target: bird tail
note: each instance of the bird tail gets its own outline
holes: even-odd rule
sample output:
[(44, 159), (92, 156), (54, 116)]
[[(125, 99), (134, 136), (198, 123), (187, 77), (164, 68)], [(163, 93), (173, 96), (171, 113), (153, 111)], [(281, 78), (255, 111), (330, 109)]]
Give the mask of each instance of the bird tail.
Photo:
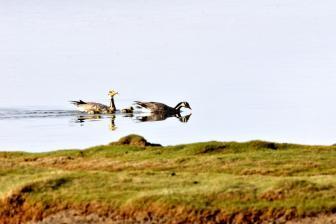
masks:
[(85, 104), (87, 103), (81, 100), (77, 101), (71, 101), (69, 102), (77, 106), (80, 105)]

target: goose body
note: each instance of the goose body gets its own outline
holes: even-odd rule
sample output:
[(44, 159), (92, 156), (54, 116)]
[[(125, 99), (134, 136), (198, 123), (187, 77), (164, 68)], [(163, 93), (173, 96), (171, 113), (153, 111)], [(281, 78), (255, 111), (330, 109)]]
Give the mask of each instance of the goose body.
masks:
[(157, 102), (147, 102), (135, 101), (135, 105), (136, 104), (141, 107), (149, 110), (154, 114), (162, 114), (166, 116), (169, 116), (178, 115), (181, 113), (181, 109), (184, 107), (190, 109), (192, 109), (191, 108), (188, 102), (182, 102), (178, 103), (175, 107), (171, 107), (165, 104)]
[(110, 106), (105, 105), (100, 103), (92, 102), (86, 102), (81, 100), (77, 101), (71, 101), (71, 103), (75, 105), (78, 109), (79, 111), (86, 112), (90, 114), (108, 114), (115, 113), (116, 111), (116, 107), (114, 101), (114, 96), (118, 94), (118, 93), (112, 90), (110, 90), (108, 95), (110, 96)]
[(78, 109), (78, 110), (82, 112), (86, 112), (90, 114), (96, 114), (100, 113), (104, 114), (114, 112), (113, 109), (112, 109), (106, 105), (98, 103), (92, 102), (85, 102), (81, 100), (79, 101), (71, 101)]

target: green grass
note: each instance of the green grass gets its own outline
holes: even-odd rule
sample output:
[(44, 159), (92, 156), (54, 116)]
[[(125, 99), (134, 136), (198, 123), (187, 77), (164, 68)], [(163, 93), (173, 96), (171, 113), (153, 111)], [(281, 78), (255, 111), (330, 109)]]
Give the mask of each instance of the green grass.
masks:
[(298, 214), (312, 214), (334, 212), (336, 208), (336, 146), (309, 146), (289, 144), (280, 144), (258, 141), (244, 143), (228, 142), (210, 142), (164, 147), (148, 147), (117, 144), (93, 147), (83, 151), (75, 150), (50, 152), (46, 153), (0, 153), (0, 197), (5, 198), (15, 191), (21, 192), (30, 204), (42, 204), (49, 207), (58, 204), (81, 205), (90, 203), (121, 210), (154, 208), (167, 209), (176, 207), (195, 210), (219, 210), (224, 211), (228, 214), (249, 210), (260, 211), (268, 209), (290, 210), (294, 208)]

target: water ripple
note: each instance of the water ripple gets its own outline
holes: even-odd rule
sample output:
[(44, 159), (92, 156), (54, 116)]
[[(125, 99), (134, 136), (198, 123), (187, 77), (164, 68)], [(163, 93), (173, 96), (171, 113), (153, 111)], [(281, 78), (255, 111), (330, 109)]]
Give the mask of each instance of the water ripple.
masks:
[(82, 113), (74, 110), (32, 110), (12, 109), (0, 109), (0, 120), (11, 119), (17, 119), (38, 118), (54, 118), (72, 116), (81, 114)]

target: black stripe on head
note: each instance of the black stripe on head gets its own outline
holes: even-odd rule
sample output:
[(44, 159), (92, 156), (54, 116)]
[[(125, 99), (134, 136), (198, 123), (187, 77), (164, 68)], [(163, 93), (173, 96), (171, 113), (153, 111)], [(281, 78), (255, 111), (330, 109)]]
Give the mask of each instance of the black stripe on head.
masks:
[(180, 108), (183, 103), (184, 102), (182, 102), (178, 103), (175, 107), (175, 109), (176, 109)]

